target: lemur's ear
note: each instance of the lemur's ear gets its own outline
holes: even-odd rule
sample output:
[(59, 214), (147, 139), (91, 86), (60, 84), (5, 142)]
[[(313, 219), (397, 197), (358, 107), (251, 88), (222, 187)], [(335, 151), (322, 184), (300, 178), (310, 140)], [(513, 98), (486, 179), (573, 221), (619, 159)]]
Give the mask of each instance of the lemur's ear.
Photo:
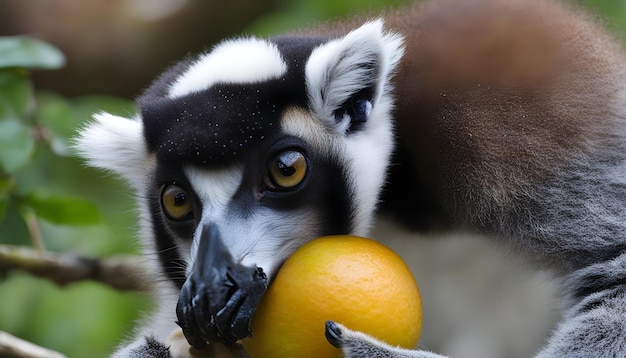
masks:
[(317, 115), (335, 125), (337, 129), (345, 133), (357, 130), (366, 122), (372, 109), (385, 91), (393, 72), (403, 53), (403, 39), (397, 34), (384, 32), (383, 21), (379, 19), (365, 24), (341, 38), (331, 41), (320, 46), (313, 51), (306, 65), (305, 74), (310, 106)]
[(94, 121), (90, 123), (80, 131), (74, 142), (74, 147), (80, 156), (86, 159), (91, 166), (111, 171), (122, 176), (134, 185), (139, 185), (143, 180), (148, 159), (147, 151), (143, 135), (143, 126), (141, 120), (124, 118), (107, 113), (98, 113), (93, 116)]

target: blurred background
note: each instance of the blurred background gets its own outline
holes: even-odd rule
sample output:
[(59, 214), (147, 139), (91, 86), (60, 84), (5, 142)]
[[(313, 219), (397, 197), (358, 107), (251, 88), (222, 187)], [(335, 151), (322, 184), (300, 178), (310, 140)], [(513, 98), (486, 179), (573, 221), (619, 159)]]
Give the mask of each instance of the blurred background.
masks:
[[(139, 250), (133, 239), (136, 228), (132, 197), (121, 181), (86, 167), (65, 149), (76, 129), (96, 111), (103, 110), (128, 116), (135, 110), (131, 100), (164, 69), (183, 57), (209, 48), (221, 39), (238, 34), (270, 35), (354, 13), (401, 5), (406, 0), (233, 0), (229, 1), (171, 0), (1, 0), (0, 5), (0, 36), (27, 35), (54, 45), (65, 55), (65, 65), (55, 70), (36, 70), (27, 75), (28, 86), (0, 80), (0, 93), (25, 93), (20, 114), (30, 135), (22, 141), (15, 139), (14, 148), (27, 148), (27, 158), (13, 166), (0, 166), (0, 244), (32, 246), (33, 235), (42, 237), (47, 251), (102, 257), (123, 253), (136, 254)], [(559, 317), (558, 288), (546, 273), (529, 270), (527, 264), (471, 236), (457, 234), (419, 240), (411, 239), (411, 247), (407, 246), (404, 233), (397, 233), (383, 221), (373, 235), (402, 253), (410, 264), (422, 289), (424, 304), (423, 347), (442, 353), (465, 357), (520, 357), (533, 355)], [(62, 287), (20, 272), (0, 270), (0, 330), (74, 357), (106, 357), (122, 339), (131, 334), (136, 321), (151, 309), (150, 299), (139, 292), (120, 292), (97, 283), (83, 282)], [(626, 38), (626, 0), (590, 0), (577, 2), (589, 7), (621, 38)], [(81, 208), (80, 216), (45, 208), (45, 204), (74, 203)], [(4, 114), (0, 97), (0, 117)]]

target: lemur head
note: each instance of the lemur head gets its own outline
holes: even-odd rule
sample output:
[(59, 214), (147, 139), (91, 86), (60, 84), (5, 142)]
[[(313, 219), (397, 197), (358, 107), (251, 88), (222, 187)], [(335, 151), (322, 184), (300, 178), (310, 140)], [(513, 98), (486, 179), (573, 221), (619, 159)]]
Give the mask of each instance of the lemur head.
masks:
[[(208, 341), (231, 342), (248, 334), (248, 320), (267, 282), (286, 258), (299, 246), (317, 236), (332, 234), (366, 234), (383, 184), (392, 149), (392, 135), (390, 78), (403, 52), (402, 38), (383, 30), (382, 21), (373, 21), (339, 38), (298, 35), (268, 39), (242, 38), (222, 42), (208, 52), (181, 62), (161, 75), (138, 100), (139, 112), (135, 118), (124, 118), (105, 113), (94, 115), (94, 121), (82, 130), (76, 146), (91, 165), (113, 171), (128, 180), (138, 193), (145, 242), (148, 252), (158, 254), (162, 272), (182, 291), (178, 309), (179, 322), (191, 344), (198, 348)], [(206, 295), (209, 302), (205, 308), (190, 303), (198, 295)], [(195, 322), (205, 318), (211, 328), (197, 327)]]

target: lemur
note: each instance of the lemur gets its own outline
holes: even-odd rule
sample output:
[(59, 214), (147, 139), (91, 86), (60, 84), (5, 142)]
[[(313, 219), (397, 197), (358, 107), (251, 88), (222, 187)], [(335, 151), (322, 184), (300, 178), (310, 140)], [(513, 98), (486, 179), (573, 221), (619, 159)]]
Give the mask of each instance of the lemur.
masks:
[[(413, 230), (436, 220), (438, 225), (475, 230), (529, 258), (540, 268), (553, 270), (563, 283), (564, 316), (536, 357), (626, 357), (626, 58), (620, 43), (591, 15), (572, 4), (557, 0), (432, 0), (385, 12), (375, 17), (360, 17), (271, 38), (242, 37), (224, 41), (204, 53), (188, 58), (168, 69), (137, 99), (138, 112), (132, 119), (100, 112), (80, 131), (75, 146), (91, 165), (122, 175), (136, 191), (146, 256), (154, 266), (158, 311), (138, 333), (136, 339), (114, 353), (114, 357), (188, 357), (192, 351), (218, 356), (247, 356), (237, 341), (251, 335), (249, 321), (261, 296), (286, 258), (307, 241), (328, 234), (367, 235), (377, 213), (390, 215)], [(441, 357), (425, 350), (400, 350), (333, 321), (326, 326), (327, 339), (348, 357)], [(181, 348), (168, 337), (181, 326), (186, 342)]]

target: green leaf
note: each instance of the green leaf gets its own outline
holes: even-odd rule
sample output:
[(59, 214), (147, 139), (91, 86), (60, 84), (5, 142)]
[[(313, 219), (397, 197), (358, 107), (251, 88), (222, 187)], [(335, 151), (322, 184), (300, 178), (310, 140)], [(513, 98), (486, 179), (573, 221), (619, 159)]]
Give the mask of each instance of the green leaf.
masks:
[(13, 182), (11, 178), (7, 178), (0, 176), (0, 225), (6, 216), (8, 205), (9, 196), (9, 192), (13, 186)]
[(65, 58), (61, 51), (51, 45), (27, 36), (14, 36), (10, 37), (0, 37), (0, 68), (14, 67), (32, 69), (57, 69), (63, 67), (65, 63)]
[(69, 101), (62, 96), (50, 93), (41, 93), (36, 96), (37, 107), (35, 110), (35, 116), (37, 123), (51, 130), (57, 135), (61, 135), (65, 137), (69, 137), (74, 134), (74, 128), (78, 123), (73, 112), (73, 109)]
[(101, 112), (105, 112), (126, 117), (132, 117), (137, 111), (137, 109), (134, 102), (129, 100), (110, 96), (92, 95), (81, 97), (72, 102), (76, 117), (80, 120), (89, 119), (94, 113)]
[(14, 179), (10, 177), (6, 177), (0, 176), (0, 198), (7, 196), (8, 196), (9, 192), (13, 187), (14, 183)]
[(8, 205), (8, 198), (1, 198), (0, 196), (0, 224), (3, 222), (6, 216)]
[(56, 224), (75, 225), (88, 225), (97, 224), (100, 220), (100, 213), (96, 206), (91, 202), (84, 199), (68, 196), (56, 194), (41, 190), (36, 190), (28, 193), (21, 203), (35, 211), (36, 215), (40, 218)]
[(34, 152), (35, 147), (35, 143), (31, 133), (31, 129), (13, 118), (8, 120), (0, 121), (0, 167), (6, 174), (12, 174), (18, 169), (29, 163)]
[(13, 117), (22, 117), (26, 111), (28, 103), (32, 93), (32, 86), (26, 72), (24, 70), (12, 69), (0, 69), (0, 120)]
[(75, 117), (74, 111), (69, 101), (60, 96), (51, 94), (40, 94), (35, 98), (38, 105), (35, 111), (35, 118), (37, 123), (48, 131), (51, 136), (49, 139), (50, 149), (56, 154), (60, 156), (70, 156), (71, 152), (69, 149), (69, 140), (75, 133), (78, 122)]

